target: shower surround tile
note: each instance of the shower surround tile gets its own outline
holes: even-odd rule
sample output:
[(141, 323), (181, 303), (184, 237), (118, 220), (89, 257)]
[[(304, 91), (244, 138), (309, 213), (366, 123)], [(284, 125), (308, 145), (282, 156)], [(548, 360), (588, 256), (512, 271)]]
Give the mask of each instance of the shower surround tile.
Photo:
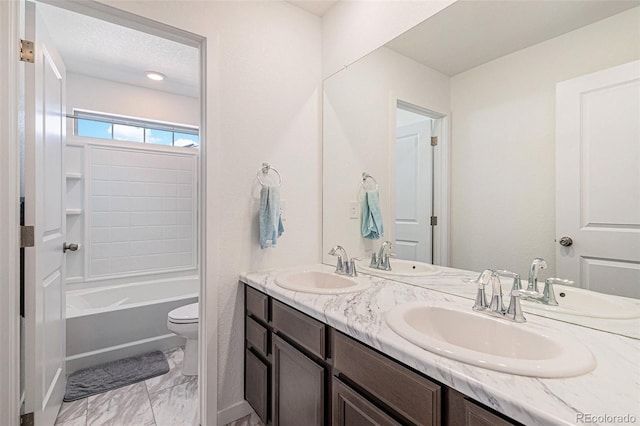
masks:
[(146, 387), (143, 381), (135, 384), (93, 396), (88, 398), (87, 419), (87, 426), (97, 425), (104, 426), (122, 426), (126, 425), (155, 426), (155, 421)]
[(67, 424), (80, 418), (84, 421), (86, 420), (87, 404), (87, 398), (71, 402), (63, 402), (55, 424), (58, 425)]
[(155, 393), (149, 393), (151, 403), (155, 417), (156, 424), (159, 426), (194, 426), (198, 424), (197, 414), (198, 412), (198, 381), (196, 377), (192, 377), (186, 382), (160, 391)]

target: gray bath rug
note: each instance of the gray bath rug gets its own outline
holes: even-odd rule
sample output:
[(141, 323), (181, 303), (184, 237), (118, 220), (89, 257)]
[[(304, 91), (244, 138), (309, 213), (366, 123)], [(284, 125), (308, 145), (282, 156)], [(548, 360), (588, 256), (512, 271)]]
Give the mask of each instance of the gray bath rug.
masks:
[(169, 366), (164, 354), (158, 350), (149, 353), (107, 363), (77, 371), (70, 375), (68, 379), (64, 401), (69, 402), (84, 398), (128, 385), (161, 375), (166, 374), (169, 370)]

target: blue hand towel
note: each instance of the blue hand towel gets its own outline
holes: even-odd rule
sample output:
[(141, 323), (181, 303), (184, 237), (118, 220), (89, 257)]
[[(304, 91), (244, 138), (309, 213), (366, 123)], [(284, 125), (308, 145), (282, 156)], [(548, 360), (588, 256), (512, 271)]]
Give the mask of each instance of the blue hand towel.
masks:
[(384, 234), (382, 217), (379, 200), (379, 194), (377, 190), (367, 190), (364, 196), (362, 214), (362, 223), (361, 230), (363, 238), (372, 239), (378, 239)]
[(280, 188), (275, 186), (263, 186), (260, 195), (259, 223), (260, 229), (260, 244), (262, 249), (276, 246), (278, 237), (280, 237), (284, 231), (280, 213)]

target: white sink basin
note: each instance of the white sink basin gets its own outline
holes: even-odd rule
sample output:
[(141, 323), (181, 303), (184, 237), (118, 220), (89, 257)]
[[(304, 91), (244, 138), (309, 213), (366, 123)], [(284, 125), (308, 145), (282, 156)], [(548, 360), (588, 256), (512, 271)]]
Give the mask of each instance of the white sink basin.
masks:
[[(552, 306), (528, 300), (522, 300), (522, 306), (525, 311), (541, 314), (546, 313), (550, 313), (559, 314), (565, 316), (573, 316), (588, 317), (604, 319), (636, 319), (640, 318), (640, 307), (625, 298), (601, 293), (570, 286), (554, 284), (554, 291), (559, 306)], [(503, 289), (503, 293), (506, 297), (512, 286), (511, 280), (504, 280), (501, 282)], [(544, 282), (538, 282), (539, 290), (542, 291), (544, 287)], [(527, 282), (523, 281), (522, 285), (526, 289)]]
[(470, 306), (467, 311), (445, 305), (428, 305), (422, 302), (397, 306), (387, 314), (386, 320), (391, 329), (405, 339), (433, 353), (462, 362), (501, 372), (543, 378), (573, 377), (587, 373), (595, 368), (596, 362), (590, 351), (580, 343), (571, 337), (548, 328), (527, 323), (515, 323), (472, 311)]
[(434, 265), (416, 261), (412, 261), (392, 258), (390, 261), (392, 270), (387, 271), (369, 267), (370, 261), (362, 261), (358, 262), (358, 267), (362, 272), (376, 275), (389, 276), (418, 277), (436, 275), (441, 272), (439, 267)]
[(296, 271), (280, 274), (275, 277), (275, 283), (281, 287), (291, 290), (308, 293), (325, 294), (341, 294), (359, 292), (364, 290), (371, 286), (371, 282), (367, 279), (356, 277), (348, 277), (334, 273), (319, 271)]

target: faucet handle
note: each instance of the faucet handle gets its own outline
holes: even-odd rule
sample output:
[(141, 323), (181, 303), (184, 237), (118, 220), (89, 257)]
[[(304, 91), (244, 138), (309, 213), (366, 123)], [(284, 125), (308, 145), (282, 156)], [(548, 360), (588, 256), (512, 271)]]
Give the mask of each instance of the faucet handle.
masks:
[(376, 253), (374, 252), (373, 251), (371, 258), (370, 265), (368, 265), (372, 268), (377, 268), (378, 264), (378, 258)]
[(507, 270), (497, 270), (495, 271), (497, 275), (513, 279), (513, 282), (511, 290), (518, 290), (522, 289), (521, 280), (520, 275), (514, 272)]
[(522, 311), (520, 300), (522, 296), (541, 299), (544, 296), (538, 292), (522, 289), (511, 290), (511, 296), (509, 306), (505, 314), (505, 317), (515, 322), (520, 323), (527, 322)]
[(352, 258), (347, 264), (346, 274), (349, 276), (353, 277), (357, 277), (358, 276), (356, 268), (356, 265), (355, 260), (357, 259)]
[(543, 297), (542, 299), (544, 303), (554, 306), (558, 306), (558, 303), (555, 294), (553, 286), (555, 284), (569, 285), (570, 286), (574, 284), (574, 281), (564, 279), (556, 278), (549, 278), (545, 280), (545, 285), (543, 291)]

